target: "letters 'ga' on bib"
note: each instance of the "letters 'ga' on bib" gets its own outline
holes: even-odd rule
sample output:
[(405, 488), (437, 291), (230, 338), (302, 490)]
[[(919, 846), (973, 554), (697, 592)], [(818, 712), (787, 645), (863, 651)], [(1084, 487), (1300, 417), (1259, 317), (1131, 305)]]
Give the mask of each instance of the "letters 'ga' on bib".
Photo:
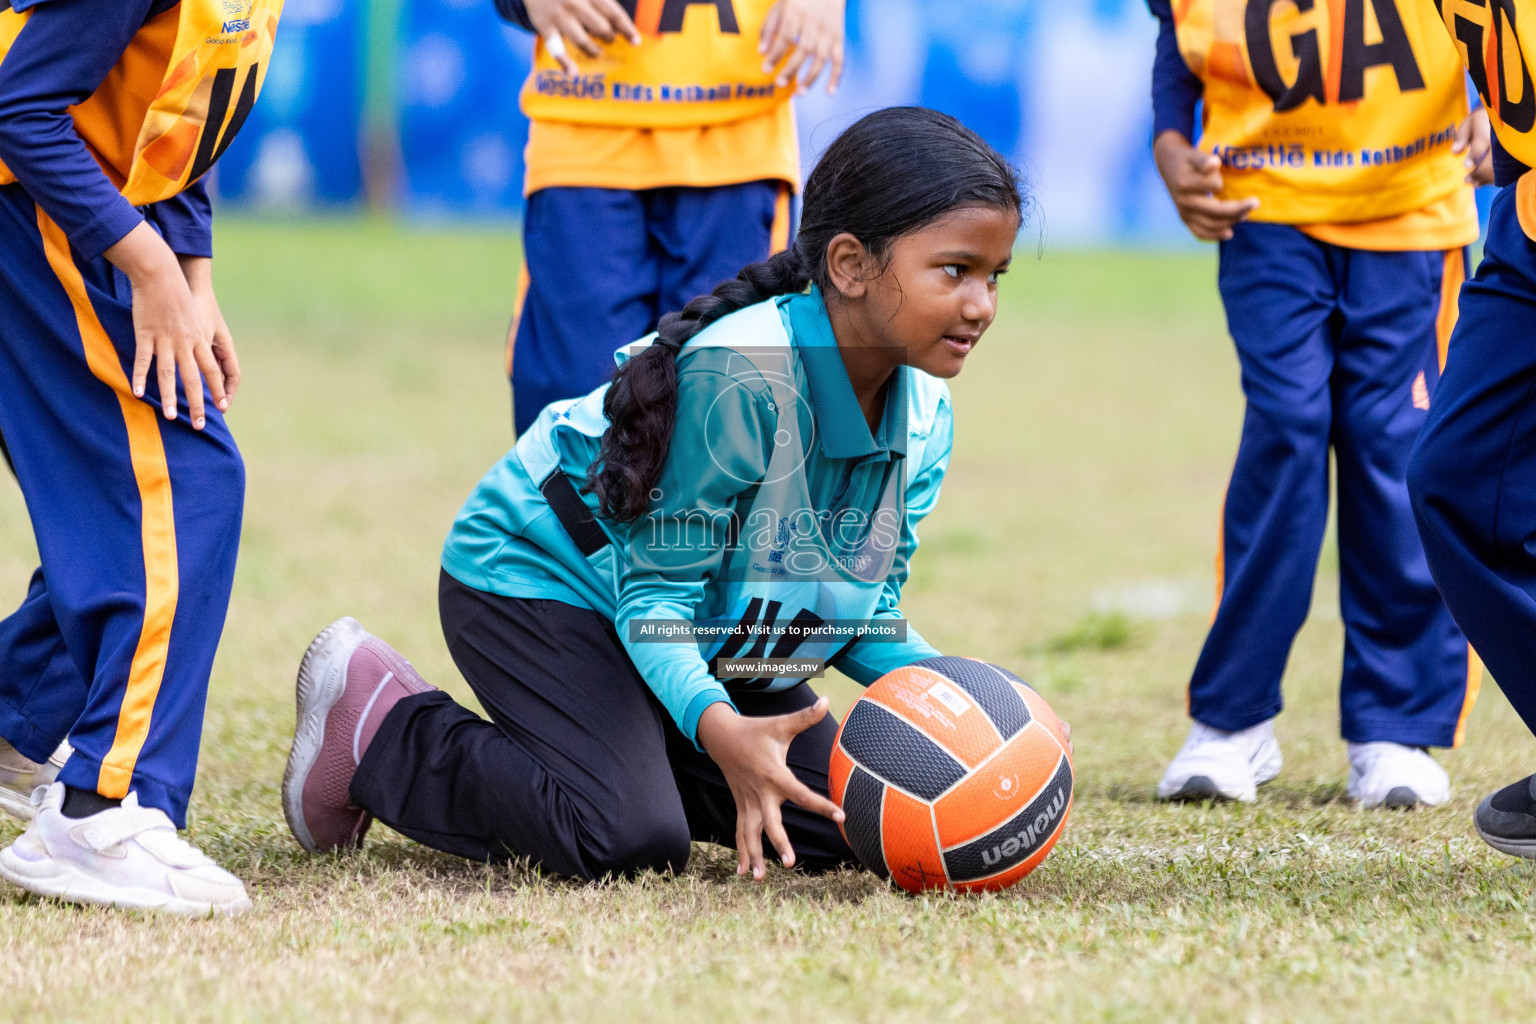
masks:
[[(76, 129), (93, 156), (132, 205), (141, 206), (173, 197), (204, 174), (229, 145), (252, 109), (266, 73), (284, 0), (185, 0), (145, 24), (90, 99), (70, 109)], [(0, 11), (0, 61), (4, 60), (32, 12)], [(14, 174), (0, 163), (0, 184), (14, 183)]]
[(1255, 220), (1285, 223), (1342, 223), (1380, 219), (1420, 209), (1464, 186), (1462, 156), (1451, 152), (1455, 130), (1468, 111), (1460, 61), (1428, 0), (1173, 0), (1178, 41), (1185, 62), (1204, 83), (1204, 128), (1201, 147), (1222, 157), (1223, 199), (1259, 197)]
[(793, 95), (793, 86), (775, 87), (773, 74), (761, 72), (762, 57), (757, 48), (765, 18), (776, 0), (620, 0), (642, 35), (641, 47), (620, 39), (603, 47), (601, 55), (590, 59), (569, 43), (566, 48), (580, 69), (576, 76), (568, 75), (549, 54), (542, 40), (536, 43), (534, 65), (521, 94), (522, 111), (532, 119), (619, 127), (678, 128), (728, 123), (765, 112)]

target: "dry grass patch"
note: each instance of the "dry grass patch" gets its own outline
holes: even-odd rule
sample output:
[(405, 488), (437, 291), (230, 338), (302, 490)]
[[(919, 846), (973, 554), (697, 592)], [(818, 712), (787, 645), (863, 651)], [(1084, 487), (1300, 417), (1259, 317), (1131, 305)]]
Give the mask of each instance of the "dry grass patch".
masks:
[[(1203, 634), (1219, 501), (1241, 417), (1234, 360), (1223, 334), (1210, 259), (1102, 254), (1020, 261), (1005, 288), (1003, 316), (955, 387), (959, 441), (943, 504), (926, 526), (906, 604), (911, 618), (939, 648), (1004, 662), (1034, 681), (1076, 729), (1079, 782), (1073, 819), (1057, 852), (1017, 890), (1001, 896), (908, 898), (857, 871), (815, 879), (775, 870), (763, 886), (735, 879), (730, 852), (701, 846), (685, 875), (584, 886), (441, 856), (378, 828), (361, 855), (306, 858), (287, 835), (275, 790), (292, 726), (292, 674), (309, 638), (335, 616), (351, 613), (406, 652), (428, 678), (468, 701), (440, 639), (435, 607), (436, 554), (458, 504), (507, 443), (510, 428), (500, 350), (515, 277), (515, 245), (495, 233), (403, 233), (381, 224), (223, 225), (218, 277), (249, 375), (233, 420), (250, 465), (247, 522), (233, 607), (213, 684), (192, 832), (199, 845), (249, 880), (257, 908), (243, 919), (184, 921), (62, 906), (0, 891), (0, 1018), (19, 1020), (689, 1021), (1172, 1020), (1518, 1020), (1534, 1000), (1532, 868), (1489, 852), (1469, 832), (1470, 809), (1487, 790), (1529, 770), (1534, 744), (1492, 687), (1472, 717), (1468, 747), (1444, 756), (1458, 789), (1453, 805), (1427, 813), (1363, 814), (1346, 803), (1335, 694), (1341, 641), (1331, 552), (1326, 554), (1313, 615), (1293, 654), (1279, 731), (1287, 768), (1252, 807), (1161, 807), (1151, 788), (1184, 734), (1183, 686)], [(19, 600), (35, 557), (20, 496), (0, 485), (0, 582)], [(839, 714), (857, 693), (847, 681), (827, 681)]]

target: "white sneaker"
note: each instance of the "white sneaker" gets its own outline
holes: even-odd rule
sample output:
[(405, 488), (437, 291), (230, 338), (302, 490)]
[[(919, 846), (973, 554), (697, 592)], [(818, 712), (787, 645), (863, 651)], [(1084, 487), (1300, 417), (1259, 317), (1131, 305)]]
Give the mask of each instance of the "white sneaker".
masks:
[(69, 901), (192, 915), (241, 913), (252, 907), (242, 882), (184, 840), (164, 811), (139, 806), (136, 793), (130, 793), (120, 805), (77, 820), (65, 817), (61, 811), (65, 790), (63, 783), (54, 783), (40, 795), (32, 823), (14, 843), (0, 851), (0, 876), (30, 892)]
[(1450, 799), (1450, 785), (1447, 773), (1425, 749), (1384, 741), (1347, 744), (1350, 767), (1347, 790), (1349, 796), (1366, 807), (1409, 808), (1420, 804), (1433, 807)]
[(1273, 732), (1274, 719), (1240, 731), (1224, 732), (1195, 721), (1184, 744), (1167, 769), (1158, 787), (1158, 799), (1167, 800), (1225, 799), (1249, 802), (1256, 800), (1256, 787), (1275, 779), (1282, 765), (1281, 753)]
[(36, 812), (32, 797), (37, 789), (47, 787), (53, 783), (64, 763), (73, 751), (67, 741), (62, 742), (46, 762), (39, 764), (23, 756), (4, 739), (0, 737), (0, 809), (24, 820), (30, 820)]

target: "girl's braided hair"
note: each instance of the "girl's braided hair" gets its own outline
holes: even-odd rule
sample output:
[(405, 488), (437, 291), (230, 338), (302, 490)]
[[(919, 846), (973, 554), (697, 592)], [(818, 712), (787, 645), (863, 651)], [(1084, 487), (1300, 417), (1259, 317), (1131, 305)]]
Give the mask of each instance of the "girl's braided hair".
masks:
[(928, 225), (959, 207), (996, 207), (1021, 216), (1025, 202), (1017, 173), (1009, 161), (955, 118), (923, 107), (892, 107), (865, 116), (845, 130), (825, 151), (806, 183), (801, 223), (795, 243), (788, 249), (744, 268), (737, 276), (661, 318), (654, 343), (617, 369), (605, 398), (604, 411), (610, 423), (588, 474), (587, 488), (598, 496), (600, 514), (619, 522), (632, 521), (645, 513), (666, 461), (677, 410), (677, 356), (686, 342), (713, 322), (733, 312), (777, 296), (802, 292), (812, 281), (831, 288), (825, 257), (831, 239), (844, 232), (855, 236), (877, 261), (887, 258), (892, 241)]

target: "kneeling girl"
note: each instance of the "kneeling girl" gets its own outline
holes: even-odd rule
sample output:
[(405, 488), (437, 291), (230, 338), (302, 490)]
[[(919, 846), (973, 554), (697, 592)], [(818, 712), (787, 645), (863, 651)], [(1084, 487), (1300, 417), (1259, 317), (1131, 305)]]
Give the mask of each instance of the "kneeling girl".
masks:
[(798, 242), (663, 319), (658, 332), (623, 352), (613, 381), (583, 398), (552, 403), (466, 501), (445, 544), (439, 604), (449, 651), (490, 717), (488, 722), (426, 684), (399, 654), (345, 618), (313, 642), (299, 671), (297, 731), (282, 790), (293, 835), (312, 853), (359, 843), (373, 817), (433, 848), (483, 861), (525, 857), (545, 871), (588, 879), (643, 870), (682, 870), (693, 840), (735, 845), (740, 873), (764, 876), (763, 834), (784, 863), (821, 871), (853, 860), (827, 796), (826, 772), (837, 725), (799, 671), (733, 679), (729, 659), (829, 663), (861, 683), (938, 653), (907, 625), (897, 607), (920, 521), (934, 507), (951, 450), (952, 422), (947, 386), (996, 314), (998, 275), (1006, 270), (1021, 219), (1021, 191), (1010, 163), (952, 118), (921, 108), (891, 108), (864, 117), (832, 143), (808, 181)]

